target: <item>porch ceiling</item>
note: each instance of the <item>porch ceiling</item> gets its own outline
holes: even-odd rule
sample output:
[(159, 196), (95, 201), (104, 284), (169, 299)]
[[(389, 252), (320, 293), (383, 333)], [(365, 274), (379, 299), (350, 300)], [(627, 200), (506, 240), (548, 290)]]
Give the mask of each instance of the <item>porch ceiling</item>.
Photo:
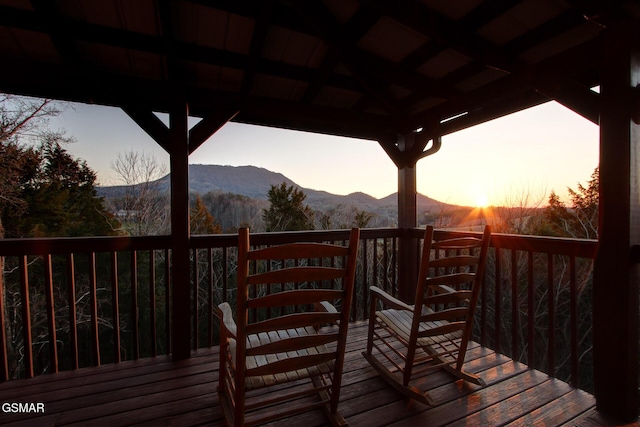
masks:
[(598, 122), (598, 95), (589, 89), (599, 83), (600, 35), (605, 27), (640, 14), (637, 2), (597, 0), (448, 1), (434, 0), (325, 0), (317, 2), (298, 0), (229, 1), (125, 0), (0, 0), (0, 91), (90, 103), (168, 111), (175, 97), (188, 101), (191, 114), (197, 116), (228, 110), (239, 111), (234, 121), (374, 139), (423, 128), (432, 135), (448, 133), (553, 99)]

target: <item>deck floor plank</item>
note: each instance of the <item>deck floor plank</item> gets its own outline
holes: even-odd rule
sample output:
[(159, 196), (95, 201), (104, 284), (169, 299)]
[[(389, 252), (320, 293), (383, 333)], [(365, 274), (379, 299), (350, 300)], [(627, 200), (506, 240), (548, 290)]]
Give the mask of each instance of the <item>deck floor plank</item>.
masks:
[[(352, 427), (438, 425), (490, 425), (507, 424), (513, 427), (534, 425), (555, 426), (567, 425), (608, 427), (618, 424), (597, 412), (593, 396), (490, 350), (474, 344), (467, 353), (466, 369), (479, 375), (488, 383), (484, 388), (459, 381), (443, 371), (432, 371), (419, 378), (417, 384), (429, 391), (438, 404), (432, 408), (408, 400), (380, 378), (361, 355), (366, 345), (367, 324), (358, 323), (350, 327), (339, 410)], [(93, 368), (86, 368), (0, 384), (0, 402), (45, 402), (46, 414), (0, 413), (0, 424), (14, 427), (31, 426), (151, 426), (223, 426), (216, 387), (218, 382), (218, 348), (195, 351), (189, 360), (173, 362), (170, 357), (164, 356)], [(293, 426), (318, 427), (326, 425), (326, 420), (320, 409), (275, 422), (270, 425), (281, 427)], [(299, 384), (282, 385), (280, 390), (303, 386)]]

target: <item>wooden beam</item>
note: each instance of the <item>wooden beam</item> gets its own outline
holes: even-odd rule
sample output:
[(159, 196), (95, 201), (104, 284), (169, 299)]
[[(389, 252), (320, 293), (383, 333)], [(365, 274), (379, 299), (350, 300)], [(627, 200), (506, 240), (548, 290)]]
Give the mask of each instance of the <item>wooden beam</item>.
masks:
[(589, 88), (582, 87), (567, 78), (566, 80), (555, 83), (546, 84), (542, 82), (536, 85), (536, 89), (547, 97), (551, 98), (597, 125), (599, 124), (600, 107), (599, 104), (599, 94), (593, 91)]
[(155, 141), (166, 151), (170, 153), (169, 140), (169, 130), (163, 122), (155, 115), (151, 109), (144, 108), (128, 105), (130, 106), (123, 106), (122, 110), (130, 117)]
[(191, 322), (192, 310), (190, 302), (191, 298), (191, 284), (189, 200), (189, 184), (188, 161), (189, 154), (188, 109), (187, 103), (177, 95), (174, 101), (174, 107), (170, 113), (169, 143), (170, 151), (171, 197), (172, 272), (171, 279), (173, 290), (172, 318), (173, 322), (172, 337), (172, 353), (175, 360), (189, 359), (191, 351)]
[(236, 116), (239, 112), (236, 110), (232, 111), (228, 111), (218, 112), (214, 112), (205, 117), (192, 128), (189, 131), (189, 154), (192, 154), (197, 148), (222, 127)]
[(640, 276), (640, 266), (631, 259), (632, 248), (640, 243), (640, 126), (634, 112), (638, 110), (637, 88), (640, 83), (640, 50), (632, 42), (638, 22), (608, 28), (605, 34), (605, 44), (603, 65), (601, 71), (600, 164), (599, 246), (594, 265), (593, 304), (593, 346), (595, 394), (598, 409), (608, 414), (624, 420), (631, 420), (638, 416), (638, 319)]
[[(398, 227), (403, 230), (411, 229), (417, 227), (417, 193), (416, 160), (412, 163), (406, 163), (398, 168)], [(398, 272), (398, 294), (400, 299), (411, 304), (414, 300), (418, 271), (418, 248), (416, 239), (404, 235), (399, 239)], [(409, 152), (416, 143), (414, 132), (404, 135), (398, 135), (398, 149), (403, 152)]]
[(564, 81), (571, 76), (591, 67), (598, 62), (599, 54), (601, 48), (599, 39), (594, 39), (531, 66), (523, 68), (516, 72), (483, 86), (460, 97), (451, 97), (445, 102), (431, 109), (415, 114), (408, 122), (408, 130), (415, 129), (425, 123), (431, 123), (466, 111), (470, 112), (498, 102), (514, 101), (514, 93), (521, 92), (527, 88), (536, 87), (539, 82), (543, 82), (547, 85)]
[(532, 90), (522, 90), (515, 92), (515, 88), (513, 92), (519, 95), (509, 99), (503, 100), (482, 106), (457, 117), (440, 124), (438, 133), (443, 136), (492, 120), (499, 118), (511, 113), (523, 110), (551, 101), (550, 98)]

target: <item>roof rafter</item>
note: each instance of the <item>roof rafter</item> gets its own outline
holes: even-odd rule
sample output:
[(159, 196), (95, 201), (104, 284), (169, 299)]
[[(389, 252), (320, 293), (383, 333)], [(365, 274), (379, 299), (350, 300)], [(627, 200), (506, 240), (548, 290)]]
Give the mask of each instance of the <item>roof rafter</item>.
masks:
[(467, 113), (497, 101), (512, 98), (524, 88), (536, 88), (540, 81), (547, 85), (551, 82), (563, 82), (590, 65), (597, 64), (598, 53), (600, 49), (598, 39), (565, 51), (562, 55), (553, 57), (524, 69), (520, 72), (512, 74), (493, 83), (486, 85), (459, 98), (451, 98), (441, 105), (434, 108), (428, 112), (415, 114), (411, 123), (414, 128), (419, 127), (421, 123), (431, 123), (463, 113)]
[(394, 98), (383, 89), (386, 83), (374, 79), (370, 73), (363, 72), (363, 63), (376, 62), (381, 62), (376, 59), (370, 58), (347, 42), (349, 36), (344, 34), (344, 29), (338, 24), (330, 13), (325, 8), (314, 2), (298, 2), (294, 1), (287, 1), (314, 30), (318, 36), (324, 40), (326, 44), (338, 54), (342, 63), (346, 65), (350, 72), (359, 82), (361, 86), (368, 95), (375, 97), (382, 107), (392, 116), (405, 115)]
[(272, 0), (263, 0), (259, 9), (259, 15), (256, 19), (256, 24), (253, 31), (249, 55), (248, 63), (244, 71), (244, 79), (243, 77), (241, 92), (245, 94), (250, 93), (258, 68), (258, 64), (260, 60), (260, 55), (263, 49), (265, 42), (270, 20), (274, 6)]

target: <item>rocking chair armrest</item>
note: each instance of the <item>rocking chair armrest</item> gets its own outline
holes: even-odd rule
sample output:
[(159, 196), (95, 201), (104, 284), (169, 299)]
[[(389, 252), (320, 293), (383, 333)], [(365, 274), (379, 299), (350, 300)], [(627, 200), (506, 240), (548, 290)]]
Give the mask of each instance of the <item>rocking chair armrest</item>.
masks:
[(314, 302), (314, 307), (316, 311), (322, 312), (333, 313), (338, 313), (338, 312), (334, 305), (327, 301), (323, 301), (315, 303)]
[(231, 307), (226, 301), (218, 306), (219, 316), (221, 320), (221, 329), (224, 329), (229, 337), (236, 338), (237, 334), (237, 326), (233, 318), (233, 312)]
[(413, 311), (413, 307), (388, 294), (381, 289), (375, 286), (371, 286), (370, 291), (372, 299), (371, 300), (371, 304), (375, 304), (375, 299), (379, 299), (387, 306), (391, 308), (410, 311)]
[[(315, 311), (336, 314), (338, 313), (338, 311), (334, 305), (327, 301), (322, 301), (314, 303), (314, 307)], [(333, 322), (331, 322), (337, 326), (341, 325), (340, 324), (340, 320), (336, 320)], [(314, 327), (317, 331), (319, 330), (321, 325), (315, 325)]]

